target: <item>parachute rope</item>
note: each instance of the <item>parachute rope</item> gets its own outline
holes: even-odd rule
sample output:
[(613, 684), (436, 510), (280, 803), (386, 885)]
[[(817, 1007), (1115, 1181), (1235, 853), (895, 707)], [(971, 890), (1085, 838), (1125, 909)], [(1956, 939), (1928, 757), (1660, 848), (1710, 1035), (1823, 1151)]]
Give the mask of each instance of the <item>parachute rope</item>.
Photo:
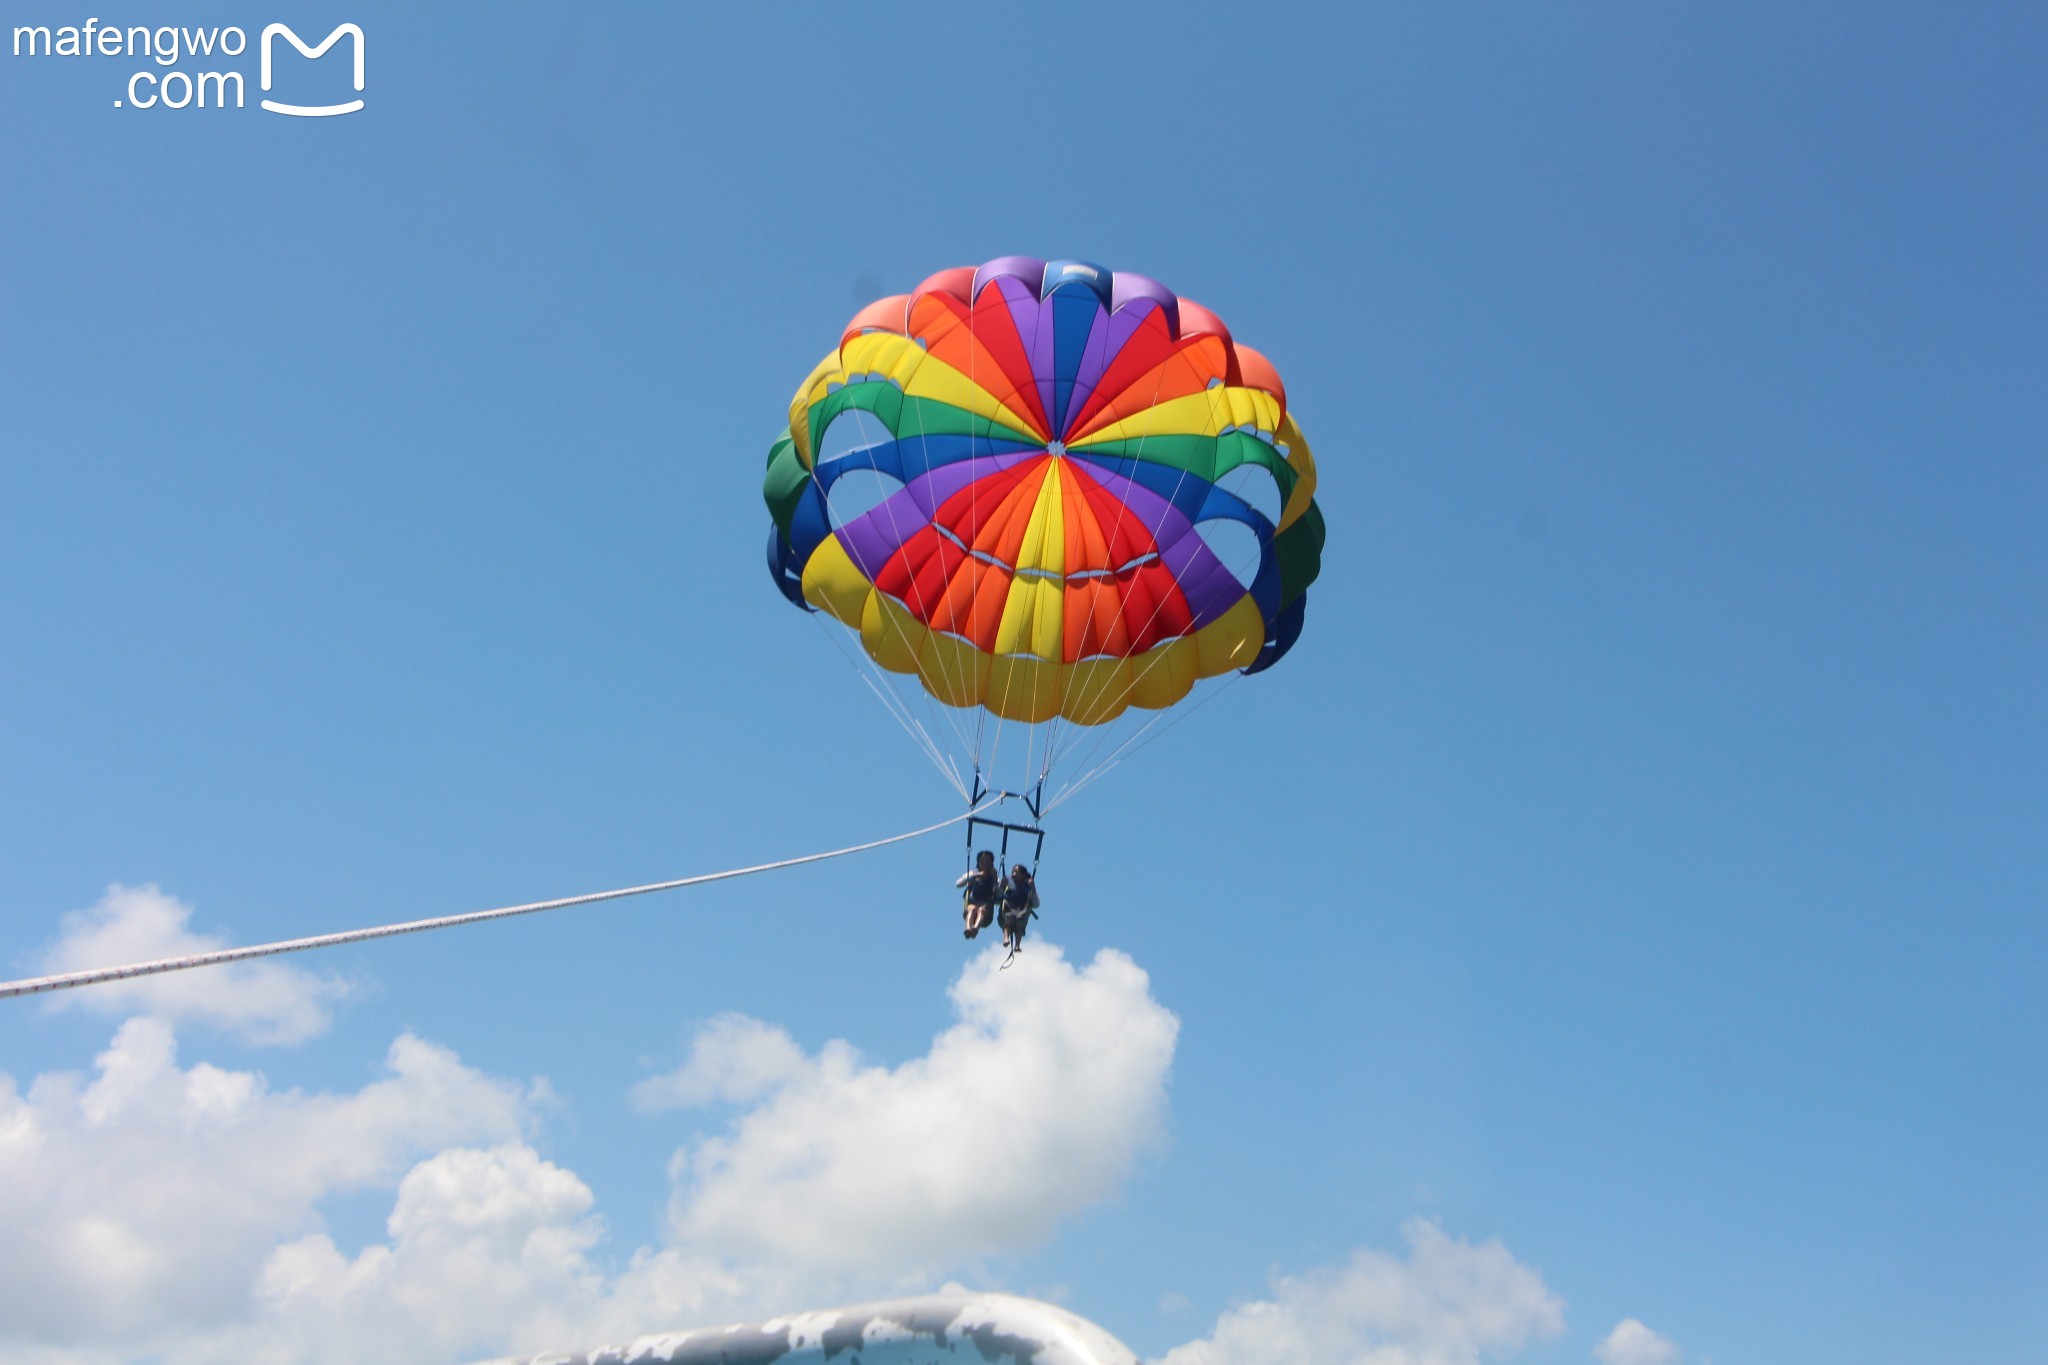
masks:
[(882, 669), (864, 654), (853, 650), (814, 613), (819, 629), (847, 661), (849, 666), (960, 796), (966, 801), (972, 799), (956, 768), (922, 722), (912, 715), (896, 689), (890, 686)]
[(1174, 708), (1169, 720), (1167, 711), (1156, 711), (1137, 732), (1125, 739), (1106, 757), (1099, 762), (1092, 762), (1101, 744), (1089, 751), (1087, 758), (1092, 764), (1069, 781), (1043, 807), (1048, 814), (1120, 764), (1125, 758), (1145, 747), (1195, 712), (1200, 710), (1246, 675), (1241, 671), (1235, 671), (1227, 677), (1212, 683), (1204, 689), (1204, 695), (1190, 707)]
[(968, 810), (936, 824), (860, 844), (749, 866), (625, 888), (250, 946), (231, 948), (122, 966), (84, 970), (0, 983), (0, 999), (48, 992), (107, 982), (476, 923), (636, 896), (757, 874), (842, 857), (922, 837), (968, 820), (984, 807), (971, 805)]

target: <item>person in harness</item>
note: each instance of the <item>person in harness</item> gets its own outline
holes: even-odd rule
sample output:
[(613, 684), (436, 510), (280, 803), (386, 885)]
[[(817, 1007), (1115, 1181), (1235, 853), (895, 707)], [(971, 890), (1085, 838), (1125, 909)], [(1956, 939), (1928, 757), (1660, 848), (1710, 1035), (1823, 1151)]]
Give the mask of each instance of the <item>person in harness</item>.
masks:
[(1040, 902), (1033, 877), (1022, 864), (1015, 864), (1002, 889), (1002, 906), (1000, 921), (1004, 936), (1004, 946), (1013, 954), (1021, 950), (1029, 920), (1035, 917)]
[(975, 866), (956, 879), (956, 886), (964, 888), (963, 901), (964, 938), (973, 939), (981, 929), (991, 923), (995, 904), (1001, 895), (1001, 875), (992, 852), (984, 849), (977, 854)]

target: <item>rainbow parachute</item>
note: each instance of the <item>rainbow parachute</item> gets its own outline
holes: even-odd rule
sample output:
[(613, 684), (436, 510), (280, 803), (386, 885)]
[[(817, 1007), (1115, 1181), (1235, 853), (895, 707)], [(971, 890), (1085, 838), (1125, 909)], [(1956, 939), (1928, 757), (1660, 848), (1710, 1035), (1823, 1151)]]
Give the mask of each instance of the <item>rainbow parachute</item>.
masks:
[(1076, 262), (1011, 257), (937, 273), (911, 292), (863, 308), (793, 398), (787, 430), (770, 451), (764, 495), (775, 524), (767, 546), (771, 571), (783, 594), (854, 629), (868, 658), (950, 708), (979, 708), (1002, 721), (1098, 726), (1133, 708), (1169, 708), (1204, 677), (1266, 669), (1295, 643), (1324, 542), (1314, 465), (1274, 368), (1205, 309), (1146, 277)]

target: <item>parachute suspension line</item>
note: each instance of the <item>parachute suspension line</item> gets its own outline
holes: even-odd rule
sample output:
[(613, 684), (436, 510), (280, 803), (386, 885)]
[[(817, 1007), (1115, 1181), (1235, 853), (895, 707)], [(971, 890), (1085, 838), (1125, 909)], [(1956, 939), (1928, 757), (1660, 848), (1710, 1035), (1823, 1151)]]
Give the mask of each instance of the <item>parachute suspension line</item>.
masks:
[(847, 661), (849, 665), (956, 792), (966, 799), (967, 789), (956, 767), (925, 728), (909, 710), (885, 679), (878, 679), (882, 669), (861, 651), (857, 654), (845, 644), (839, 632), (825, 625), (820, 612), (809, 612), (820, 630)]
[[(929, 727), (926, 731), (928, 738), (943, 730), (950, 730), (956, 742), (960, 739), (959, 724), (952, 718), (941, 714), (943, 708), (938, 706), (922, 676), (923, 663), (912, 649), (905, 627), (885, 610), (882, 614), (884, 620), (897, 631), (899, 642), (912, 657), (917, 670), (918, 683), (915, 688), (902, 687), (882, 676), (883, 670), (862, 647), (862, 652), (885, 687), (895, 695), (914, 690)], [(901, 538), (893, 498), (885, 498), (881, 506), (887, 509), (893, 534)], [(957, 765), (948, 755), (946, 763), (956, 790), (965, 796), (965, 789), (959, 778)], [(932, 738), (933, 751), (940, 751), (943, 747), (937, 739)], [(923, 611), (920, 593), (918, 611)], [(909, 711), (908, 700), (900, 702)], [(866, 435), (864, 418), (862, 432)]]
[(757, 874), (846, 856), (914, 839), (974, 818), (978, 806), (925, 827), (847, 847), (749, 866), (631, 887), (504, 907), (139, 963), (0, 983), (0, 999), (28, 995), (113, 981), (451, 927), (636, 896)]
[[(1203, 687), (1204, 697), (1191, 707), (1176, 706), (1154, 710), (1138, 730), (1119, 739), (1108, 756), (1097, 762), (1097, 757), (1119, 732), (1111, 727), (1104, 727), (1082, 757), (1083, 771), (1068, 779), (1058, 795), (1046, 808), (1051, 809), (1125, 757), (1143, 747), (1139, 741), (1172, 711), (1175, 717), (1161, 729), (1160, 734), (1176, 725), (1183, 716), (1201, 708), (1217, 693), (1244, 675), (1243, 670), (1235, 670), (1220, 685)], [(1141, 669), (1129, 686), (1132, 691), (1162, 660), (1155, 658)]]
[[(966, 789), (952, 760), (942, 752), (921, 724), (910, 718), (905, 730), (918, 743), (940, 773), (956, 791), (965, 797)], [(889, 703), (887, 688), (870, 678), (863, 677), (862, 681), (887, 707)]]
[[(1126, 736), (1098, 763), (1096, 757), (1110, 740), (1111, 732), (1105, 731), (1088, 750), (1082, 760), (1084, 770), (1069, 779), (1046, 808), (1050, 811), (1132, 754), (1151, 742), (1146, 736), (1158, 726), (1160, 735), (1172, 728), (1188, 715), (1200, 709), (1246, 674), (1239, 668), (1218, 684), (1202, 687), (1203, 697), (1192, 706), (1176, 706), (1155, 710), (1135, 732)], [(1133, 689), (1162, 661), (1156, 657), (1142, 669), (1130, 685)], [(1174, 717), (1161, 728), (1160, 723), (1171, 710)]]
[(1045, 789), (1053, 767), (1065, 749), (1068, 736), (1080, 728), (1061, 715), (1056, 714), (1047, 725), (1041, 760), (1035, 776), (1033, 788), (1042, 803)]
[(1072, 750), (1085, 739), (1085, 728), (1070, 724), (1062, 731), (1058, 749), (1049, 756), (1045, 772), (1042, 776), (1041, 781), (1049, 781), (1054, 767), (1064, 761)]
[(984, 708), (977, 708), (974, 729), (974, 742), (971, 754), (974, 766), (974, 780), (977, 787), (980, 785), (984, 759), (983, 747), (988, 713)]
[[(982, 757), (983, 766), (992, 773), (1000, 774), (999, 763), (1003, 740), (1011, 723), (1002, 712), (1007, 709), (1010, 690), (1014, 684), (1016, 669), (1008, 672), (999, 707), (991, 708), (996, 716), (995, 737), (988, 753)], [(1026, 730), (1027, 742), (1029, 738), (1029, 726)]]
[(1017, 769), (1023, 776), (1025, 782), (1029, 782), (1039, 750), (1045, 738), (1046, 722), (1032, 723), (1026, 722), (1023, 728), (1025, 742), (1022, 765)]
[[(850, 649), (837, 632), (818, 620), (820, 626), (880, 700), (958, 794), (967, 800), (967, 790), (956, 763), (933, 733), (950, 728), (956, 740), (962, 739), (958, 723), (949, 719), (942, 725), (938, 705), (923, 685), (916, 688), (924, 715), (924, 723), (917, 719), (903, 693), (863, 646)], [(863, 444), (873, 444), (875, 434), (868, 429), (869, 414), (858, 407), (851, 412)], [(889, 513), (893, 528), (896, 516), (893, 507)], [(890, 435), (884, 425), (880, 434)]]
[[(1246, 675), (1242, 670), (1236, 670), (1215, 685), (1205, 688), (1203, 697), (1191, 706), (1171, 708), (1173, 718), (1167, 719), (1167, 710), (1155, 711), (1142, 727), (1128, 737), (1104, 759), (1069, 781), (1043, 808), (1048, 814), (1120, 764), (1122, 760), (1157, 739), (1190, 715), (1204, 707)], [(1146, 736), (1158, 726), (1157, 733)]]

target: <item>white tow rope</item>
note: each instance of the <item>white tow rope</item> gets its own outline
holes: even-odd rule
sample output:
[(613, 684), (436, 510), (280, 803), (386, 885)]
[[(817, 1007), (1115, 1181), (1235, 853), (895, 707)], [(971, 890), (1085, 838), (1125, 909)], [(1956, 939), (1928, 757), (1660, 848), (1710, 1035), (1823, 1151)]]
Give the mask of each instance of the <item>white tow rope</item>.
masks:
[(0, 983), (0, 998), (28, 995), (112, 981), (481, 922), (681, 888), (837, 858), (924, 836), (969, 819), (978, 808), (924, 828), (848, 847), (761, 864), (632, 887), (263, 944), (221, 950), (116, 967), (100, 968)]

